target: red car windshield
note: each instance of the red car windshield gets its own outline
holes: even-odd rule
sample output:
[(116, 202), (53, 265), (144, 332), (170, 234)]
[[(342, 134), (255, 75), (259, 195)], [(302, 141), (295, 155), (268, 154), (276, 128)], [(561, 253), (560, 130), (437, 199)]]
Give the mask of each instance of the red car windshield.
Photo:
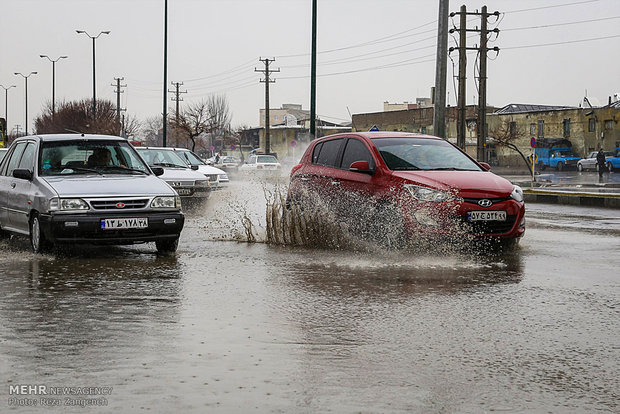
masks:
[(469, 171), (483, 171), (475, 162), (449, 143), (443, 140), (420, 138), (413, 138), (400, 137), (396, 138), (373, 138), (372, 141), (379, 151), (380, 155), (390, 170), (446, 170)]

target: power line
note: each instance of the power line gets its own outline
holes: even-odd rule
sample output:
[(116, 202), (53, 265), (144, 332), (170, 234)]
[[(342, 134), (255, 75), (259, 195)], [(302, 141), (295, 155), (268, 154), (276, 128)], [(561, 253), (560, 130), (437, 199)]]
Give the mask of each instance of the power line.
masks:
[(515, 49), (530, 48), (541, 47), (561, 45), (567, 44), (580, 43), (592, 41), (602, 40), (620, 37), (620, 33), (619, 35), (615, 35), (595, 38), (577, 40), (560, 42), (548, 43), (543, 44), (527, 45), (515, 46), (509, 47), (505, 47), (502, 49)]
[(575, 5), (591, 3), (601, 1), (599, 0), (585, 0), (587, 1), (582, 1), (564, 4), (555, 5), (539, 7), (535, 8), (523, 9), (504, 12), (507, 13), (516, 13), (532, 11), (546, 9), (554, 8), (571, 6)]
[(596, 19), (585, 20), (572, 22), (544, 25), (534, 26), (522, 27), (514, 28), (502, 29), (502, 31), (513, 31), (531, 29), (535, 29), (552, 27), (572, 25), (586, 23), (610, 20), (615, 19), (619, 19), (620, 16), (609, 17)]

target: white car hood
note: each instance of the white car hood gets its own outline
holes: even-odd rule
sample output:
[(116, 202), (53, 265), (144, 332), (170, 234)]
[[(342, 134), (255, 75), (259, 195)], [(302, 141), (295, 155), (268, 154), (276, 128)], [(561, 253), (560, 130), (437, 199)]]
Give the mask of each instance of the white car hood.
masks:
[(167, 184), (154, 175), (128, 175), (96, 176), (74, 175), (72, 176), (62, 176), (40, 177), (40, 179), (50, 185), (57, 194), (61, 197), (75, 197), (82, 196), (95, 197), (100, 196), (104, 197), (109, 196), (140, 196), (171, 195), (175, 194), (168, 184)]
[(161, 179), (168, 181), (176, 181), (183, 180), (181, 181), (198, 180), (205, 180), (204, 174), (197, 171), (192, 170), (188, 168), (176, 168), (164, 167), (164, 174), (158, 177)]

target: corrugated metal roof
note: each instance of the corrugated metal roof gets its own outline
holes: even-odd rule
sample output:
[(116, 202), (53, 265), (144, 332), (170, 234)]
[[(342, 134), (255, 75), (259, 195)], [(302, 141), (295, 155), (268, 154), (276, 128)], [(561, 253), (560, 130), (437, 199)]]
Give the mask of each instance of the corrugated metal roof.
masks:
[(508, 114), (515, 113), (538, 112), (542, 112), (559, 110), (578, 109), (575, 107), (564, 106), (546, 105), (524, 104), (509, 104), (495, 111), (494, 114)]

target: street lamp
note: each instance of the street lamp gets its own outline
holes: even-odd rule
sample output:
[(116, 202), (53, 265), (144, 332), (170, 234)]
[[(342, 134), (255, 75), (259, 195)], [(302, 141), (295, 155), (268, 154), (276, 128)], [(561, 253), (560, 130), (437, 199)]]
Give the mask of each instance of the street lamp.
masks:
[(69, 56), (61, 56), (54, 60), (49, 57), (50, 56), (44, 55), (40, 55), (41, 58), (46, 58), (50, 61), (52, 62), (52, 117), (54, 117), (55, 113), (55, 63), (61, 59), (67, 58)]
[(14, 75), (21, 75), (25, 80), (25, 135), (28, 135), (28, 77), (29, 77), (34, 74), (38, 74), (36, 73), (38, 72), (34, 71), (27, 74), (29, 75), (24, 75), (21, 73), (16, 72)]
[(14, 87), (17, 87), (14, 85), (12, 85), (8, 87), (4, 87), (3, 85), (0, 85), (5, 91), (5, 124), (7, 127), (8, 129), (8, 90)]
[(76, 33), (80, 34), (84, 34), (92, 39), (93, 51), (93, 118), (96, 119), (96, 86), (95, 63), (95, 40), (102, 34), (106, 34), (106, 35), (110, 34), (110, 31), (101, 31), (97, 36), (93, 36), (89, 35), (86, 31), (82, 30), (76, 30)]

